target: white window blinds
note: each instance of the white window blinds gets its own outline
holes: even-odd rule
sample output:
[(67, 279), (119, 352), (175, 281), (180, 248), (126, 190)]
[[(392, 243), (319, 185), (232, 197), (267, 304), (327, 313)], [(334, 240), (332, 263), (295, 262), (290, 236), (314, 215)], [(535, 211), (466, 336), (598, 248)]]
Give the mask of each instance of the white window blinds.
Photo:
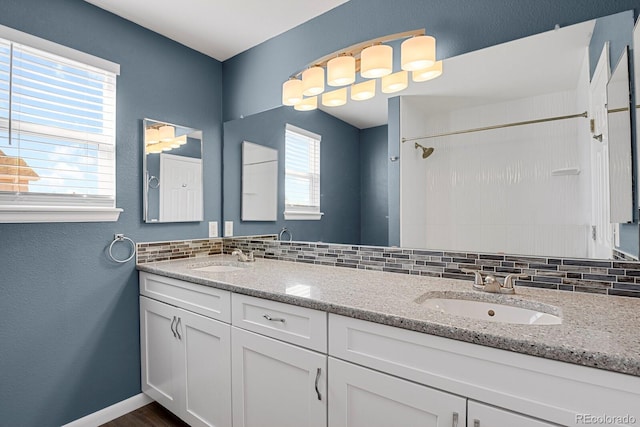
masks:
[(115, 208), (115, 135), (116, 73), (7, 40), (0, 39), (0, 207), (39, 208), (47, 206), (89, 208)]
[(315, 134), (288, 124), (285, 131), (285, 219), (320, 219), (321, 215), (320, 208), (320, 135)]

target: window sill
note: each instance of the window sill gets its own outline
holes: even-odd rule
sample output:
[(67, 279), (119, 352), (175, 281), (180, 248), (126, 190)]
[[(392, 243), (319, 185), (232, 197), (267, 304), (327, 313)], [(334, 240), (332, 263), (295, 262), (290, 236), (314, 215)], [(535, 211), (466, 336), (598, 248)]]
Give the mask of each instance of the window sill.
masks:
[(325, 213), (319, 212), (306, 212), (284, 211), (284, 220), (320, 220)]
[(123, 209), (119, 208), (73, 207), (58, 207), (44, 206), (36, 207), (30, 206), (18, 207), (14, 206), (10, 207), (4, 207), (0, 206), (0, 223), (43, 223), (66, 222), (114, 222), (118, 220), (119, 216)]

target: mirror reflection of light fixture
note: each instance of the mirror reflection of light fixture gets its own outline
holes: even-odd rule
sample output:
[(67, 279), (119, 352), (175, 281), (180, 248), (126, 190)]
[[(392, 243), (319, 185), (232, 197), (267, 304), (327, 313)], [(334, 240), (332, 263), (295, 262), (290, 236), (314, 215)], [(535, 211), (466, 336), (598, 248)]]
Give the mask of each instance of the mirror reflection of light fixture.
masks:
[(364, 49), (361, 53), (361, 68), (360, 73), (363, 78), (378, 78), (392, 73), (393, 69), (393, 50), (391, 46), (382, 44), (377, 44)]
[(331, 107), (340, 106), (346, 104), (347, 100), (347, 88), (345, 87), (343, 88), (334, 90), (330, 92), (327, 92), (322, 95), (322, 105)]
[(160, 139), (159, 136), (159, 130), (156, 128), (147, 128), (145, 132), (145, 141), (149, 144), (153, 144), (158, 143)]
[(309, 111), (317, 109), (317, 96), (312, 96), (314, 97), (309, 97), (305, 98), (300, 102), (294, 106), (294, 109), (298, 111)]
[(443, 61), (438, 61), (432, 66), (422, 70), (412, 71), (412, 80), (415, 82), (422, 82), (430, 80), (439, 77), (443, 72)]
[[(324, 75), (326, 74), (326, 85), (336, 87), (351, 85), (351, 100), (361, 101), (375, 97), (375, 79), (381, 78), (381, 91), (386, 94), (400, 91), (408, 87), (408, 71), (412, 71), (412, 81), (419, 82), (430, 80), (442, 74), (442, 61), (436, 62), (436, 41), (434, 37), (425, 35), (425, 30), (421, 29), (388, 35), (356, 44), (325, 56), (313, 62), (303, 70), (292, 75), (282, 86), (282, 103), (302, 112), (317, 109), (317, 96), (322, 94), (322, 104), (326, 106), (337, 106), (346, 104), (346, 88), (324, 93), (325, 89)], [(401, 45), (401, 71), (393, 71), (393, 49), (388, 43), (406, 38)], [(370, 79), (356, 83), (356, 72), (360, 72), (360, 79)]]
[(164, 141), (167, 142), (173, 140), (175, 137), (175, 128), (169, 125), (165, 125), (158, 128), (160, 141)]
[[(145, 129), (145, 154), (155, 154), (174, 149), (186, 144), (188, 142), (186, 133), (175, 138), (175, 126), (164, 125), (162, 126), (156, 126)], [(172, 134), (174, 137), (169, 138)]]
[(369, 99), (375, 96), (376, 80), (368, 80), (351, 86), (351, 99), (359, 101)]
[(356, 66), (356, 61), (354, 57), (350, 55), (343, 55), (332, 59), (327, 62), (327, 84), (331, 86), (342, 86), (353, 83), (355, 80)]
[(408, 85), (408, 72), (404, 70), (382, 77), (381, 82), (381, 88), (382, 92), (387, 93), (392, 93), (400, 91), (405, 89)]

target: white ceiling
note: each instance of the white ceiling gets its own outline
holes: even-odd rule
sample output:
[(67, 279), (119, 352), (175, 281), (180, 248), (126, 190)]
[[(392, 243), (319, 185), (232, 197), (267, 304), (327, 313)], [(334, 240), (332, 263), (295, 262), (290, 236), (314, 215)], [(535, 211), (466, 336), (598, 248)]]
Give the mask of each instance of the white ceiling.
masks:
[(328, 11), (344, 3), (349, 0), (324, 0), (320, 1), (300, 0), (120, 0), (84, 0), (90, 3), (140, 25), (218, 60), (223, 61)]

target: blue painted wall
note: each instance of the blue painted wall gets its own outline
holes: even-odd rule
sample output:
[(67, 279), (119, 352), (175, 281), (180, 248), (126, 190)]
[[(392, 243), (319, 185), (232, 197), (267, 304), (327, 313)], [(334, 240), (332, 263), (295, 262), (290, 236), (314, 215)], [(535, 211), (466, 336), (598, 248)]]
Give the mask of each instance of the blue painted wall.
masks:
[[(224, 152), (223, 157), (224, 181), (224, 220), (234, 220), (234, 235), (277, 234), (284, 226), (292, 232), (294, 240), (354, 243), (360, 243), (360, 203), (359, 130), (354, 127), (319, 110), (302, 114), (289, 107), (281, 107), (245, 118), (224, 123)], [(325, 213), (320, 221), (285, 221), (283, 217), (284, 207), (284, 161), (285, 127), (287, 123), (321, 135), (321, 211)], [(270, 222), (240, 221), (241, 213), (241, 145), (244, 140), (273, 148), (278, 149), (278, 221)]]
[(439, 59), (446, 58), (552, 29), (557, 24), (564, 26), (634, 8), (637, 17), (640, 7), (640, 0), (605, 1), (601, 0), (484, 0), (480, 1), (458, 0), (351, 0), (345, 4), (224, 62), (223, 66), (224, 84), (224, 121), (235, 119), (279, 106), (281, 102), (281, 85), (291, 74), (304, 68), (315, 59), (350, 45), (379, 36), (425, 27), (428, 33), (437, 37)]
[(388, 164), (390, 160), (387, 155), (388, 139), (388, 125), (360, 130), (360, 176), (361, 200), (360, 243), (365, 245), (388, 246)]
[(125, 209), (117, 223), (39, 224), (0, 224), (0, 425), (27, 427), (58, 426), (140, 393), (138, 282), (133, 262), (118, 265), (108, 260), (105, 251), (116, 232), (121, 232), (137, 241), (156, 241), (207, 236), (206, 222), (164, 225), (142, 224), (142, 118), (151, 117), (204, 130), (205, 196), (205, 219), (219, 221), (221, 217), (221, 63), (79, 0), (0, 0), (0, 23), (121, 64), (117, 97), (117, 206)]
[[(60, 425), (139, 393), (138, 283), (133, 264), (117, 265), (108, 261), (104, 253), (115, 232), (122, 232), (139, 242), (202, 237), (207, 235), (206, 222), (169, 225), (142, 224), (141, 118), (151, 117), (204, 130), (205, 196), (205, 220), (221, 220), (221, 115), (230, 120), (280, 106), (280, 85), (290, 74), (320, 56), (371, 37), (423, 27), (438, 38), (440, 59), (551, 29), (555, 24), (566, 25), (633, 8), (638, 12), (640, 0), (603, 1), (599, 0), (487, 0), (472, 2), (465, 0), (354, 0), (222, 64), (79, 0), (0, 0), (0, 23), (122, 64), (122, 75), (118, 78), (117, 153), (117, 204), (125, 210), (117, 223), (81, 224), (0, 224), (0, 412), (3, 426), (49, 426)], [(346, 174), (354, 165), (337, 157), (335, 173), (345, 174), (337, 191), (352, 195), (360, 207), (359, 192), (352, 186), (360, 177)], [(347, 213), (334, 220), (337, 225), (357, 222)], [(346, 147), (348, 158), (358, 158), (358, 145)], [(389, 228), (390, 245), (399, 231)], [(390, 165), (388, 180), (396, 187)], [(229, 161), (228, 171), (240, 164)], [(389, 134), (398, 138), (390, 123)], [(389, 199), (398, 194), (392, 189)], [(327, 240), (322, 231), (318, 238)]]

